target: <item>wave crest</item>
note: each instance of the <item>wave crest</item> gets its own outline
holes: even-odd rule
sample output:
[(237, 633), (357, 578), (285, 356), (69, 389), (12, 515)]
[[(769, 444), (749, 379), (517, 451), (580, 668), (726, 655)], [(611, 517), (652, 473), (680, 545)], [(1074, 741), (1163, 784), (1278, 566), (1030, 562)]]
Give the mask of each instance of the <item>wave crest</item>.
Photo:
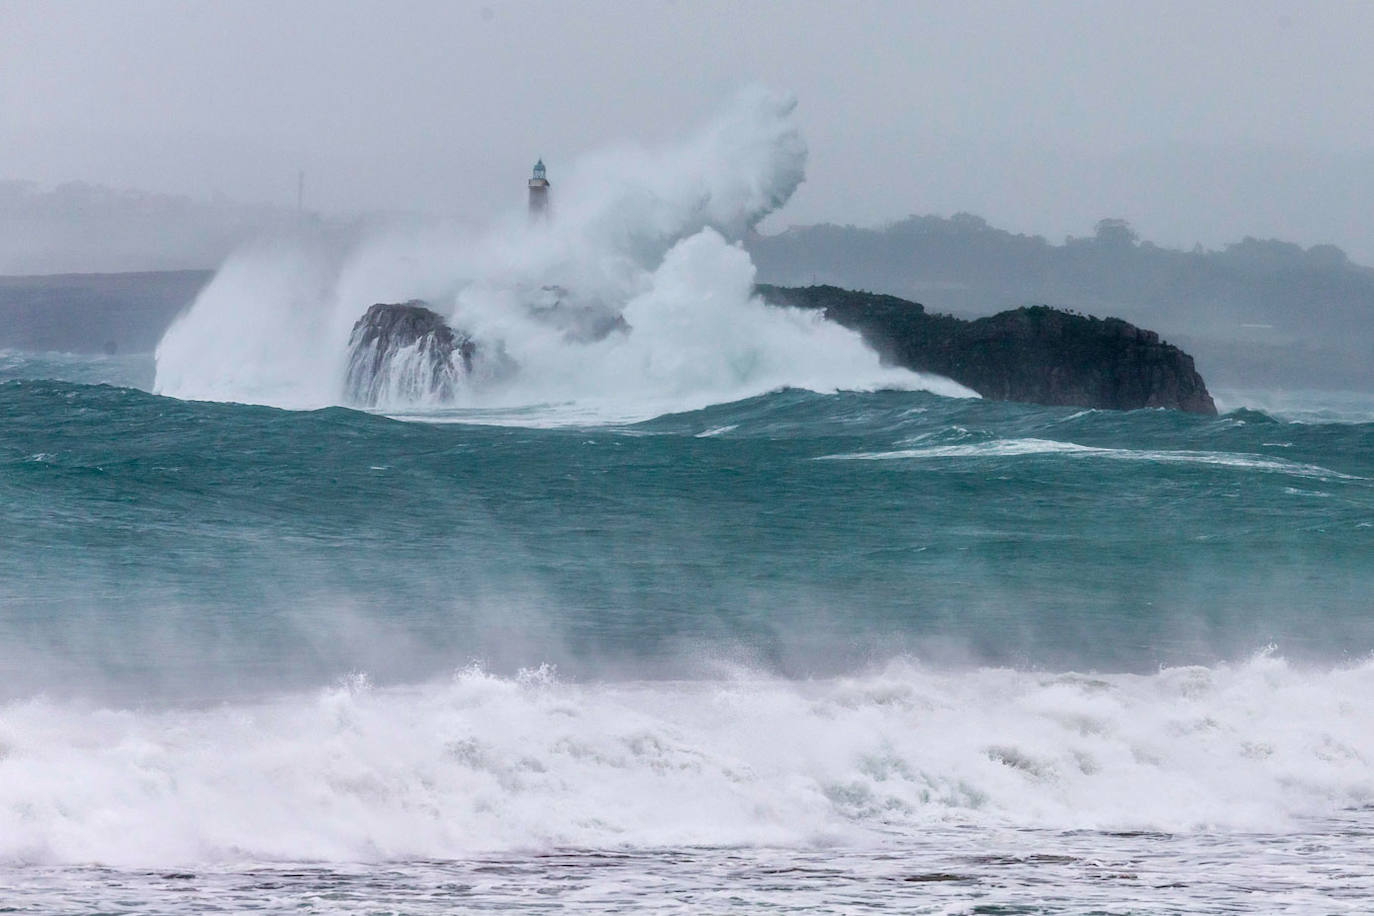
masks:
[(810, 683), (741, 677), (715, 682), (564, 684), (543, 668), (507, 680), (472, 668), (441, 684), (379, 690), (359, 676), (319, 693), (195, 711), (119, 711), (32, 700), (0, 710), (0, 858), (10, 861), (156, 863), (231, 859), (362, 860), (458, 856), (479, 851), (554, 846), (651, 848), (683, 845), (880, 843), (886, 835), (936, 824), (1147, 830), (1268, 829), (1374, 798), (1374, 714), (1366, 700), (1374, 685), (1374, 663), (1306, 672), (1267, 652), (1237, 665), (1167, 669), (1153, 676), (1058, 674), (996, 669), (949, 673), (902, 661), (866, 675)]
[[(300, 409), (343, 402), (347, 344), (353, 324), (373, 303), (424, 301), (482, 352), (500, 353), (515, 369), (478, 383), (449, 386), (442, 400), (450, 407), (483, 409), (571, 403), (577, 421), (638, 419), (747, 397), (788, 386), (813, 389), (929, 388), (952, 396), (973, 394), (954, 383), (884, 366), (857, 334), (804, 314), (768, 306), (753, 295), (754, 267), (735, 239), (789, 199), (803, 178), (806, 153), (790, 97), (755, 88), (741, 93), (720, 117), (674, 147), (656, 150), (623, 147), (587, 156), (556, 181), (553, 220), (534, 224), (513, 214), (482, 235), (471, 236), (438, 227), (372, 232), (340, 241), (304, 240), (253, 247), (233, 257), (158, 345), (155, 391), (180, 398), (253, 402)], [(433, 393), (398, 384), (389, 401), (366, 405), (394, 411), (433, 406)], [(610, 333), (587, 336), (569, 329), (572, 315), (590, 315)]]

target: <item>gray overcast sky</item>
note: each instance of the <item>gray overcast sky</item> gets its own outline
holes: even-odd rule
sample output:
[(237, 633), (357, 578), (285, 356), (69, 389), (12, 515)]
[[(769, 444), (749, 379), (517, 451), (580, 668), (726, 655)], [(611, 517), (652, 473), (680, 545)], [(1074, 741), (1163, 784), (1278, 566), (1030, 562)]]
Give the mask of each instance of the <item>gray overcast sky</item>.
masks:
[(294, 203), (296, 169), (307, 171), (309, 205), (322, 210), (405, 209), (480, 216), (518, 201), (530, 163), (542, 154), (557, 188), (559, 163), (611, 140), (664, 140), (714, 111), (739, 85), (756, 81), (796, 93), (811, 155), (807, 182), (770, 227), (817, 221), (872, 224), (914, 213), (972, 211), (1018, 231), (1088, 234), (1097, 217), (1122, 216), (1159, 243), (1215, 245), (1248, 234), (1339, 244), (1374, 262), (1374, 52), (1374, 3), (1207, 3), (637, 2), (145, 2), (61, 3), (0, 1), (0, 178), (27, 178), (50, 184), (74, 179), (196, 196)]

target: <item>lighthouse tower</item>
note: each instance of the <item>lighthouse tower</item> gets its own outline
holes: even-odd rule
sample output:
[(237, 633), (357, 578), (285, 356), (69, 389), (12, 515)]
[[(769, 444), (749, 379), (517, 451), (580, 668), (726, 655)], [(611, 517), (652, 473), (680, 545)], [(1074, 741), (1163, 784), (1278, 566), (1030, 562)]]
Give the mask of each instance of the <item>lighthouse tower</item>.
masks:
[(531, 220), (540, 220), (548, 217), (548, 197), (550, 184), (546, 177), (546, 171), (542, 158), (534, 165), (533, 174), (528, 183), (529, 191), (529, 212)]

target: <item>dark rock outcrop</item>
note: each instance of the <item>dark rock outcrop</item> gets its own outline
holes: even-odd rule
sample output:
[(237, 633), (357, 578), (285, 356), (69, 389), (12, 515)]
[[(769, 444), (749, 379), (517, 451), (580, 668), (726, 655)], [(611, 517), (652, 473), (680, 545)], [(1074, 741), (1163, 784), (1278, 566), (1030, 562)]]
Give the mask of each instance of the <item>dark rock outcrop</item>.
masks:
[(1190, 356), (1160, 339), (1156, 333), (1114, 318), (1099, 319), (1042, 306), (1025, 307), (970, 321), (926, 312), (922, 305), (892, 296), (850, 291), (831, 286), (793, 288), (759, 285), (758, 293), (771, 304), (823, 310), (827, 318), (859, 332), (887, 363), (946, 376), (990, 399), (1057, 405), (1115, 409), (1162, 407), (1215, 416), (1216, 408)]
[(401, 304), (375, 304), (354, 324), (349, 343), (349, 358), (345, 382), (345, 395), (351, 402), (364, 406), (377, 406), (384, 403), (442, 402), (451, 400), (465, 377), (471, 372), (477, 347), (471, 338), (450, 328), (441, 316), (416, 300)]

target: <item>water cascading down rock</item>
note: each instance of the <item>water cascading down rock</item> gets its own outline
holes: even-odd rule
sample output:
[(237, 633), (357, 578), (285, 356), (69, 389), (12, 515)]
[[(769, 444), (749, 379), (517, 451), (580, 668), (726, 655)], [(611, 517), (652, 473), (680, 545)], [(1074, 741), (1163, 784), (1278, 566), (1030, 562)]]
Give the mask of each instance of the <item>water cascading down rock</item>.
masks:
[(345, 381), (345, 395), (351, 403), (366, 407), (393, 405), (432, 405), (450, 402), (470, 374), (477, 346), (470, 337), (449, 327), (441, 316), (417, 300), (399, 304), (375, 304), (355, 323), (349, 340), (349, 356)]

